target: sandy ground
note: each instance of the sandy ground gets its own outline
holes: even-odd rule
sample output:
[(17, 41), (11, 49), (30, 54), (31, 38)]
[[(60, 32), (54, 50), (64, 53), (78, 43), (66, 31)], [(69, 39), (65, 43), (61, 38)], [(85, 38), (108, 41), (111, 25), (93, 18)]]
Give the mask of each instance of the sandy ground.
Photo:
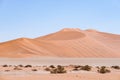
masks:
[(105, 74), (91, 73), (78, 73), (80, 74), (76, 73), (78, 74), (47, 74), (33, 75), (0, 75), (0, 80), (120, 80), (120, 73), (113, 73)]
[[(27, 65), (29, 64), (34, 66), (31, 68), (22, 68), (22, 70), (13, 70), (13, 67), (6, 67), (8, 68), (0, 66), (0, 80), (120, 80), (120, 70), (117, 70), (109, 68), (111, 71), (111, 73), (101, 74), (97, 72), (97, 69), (95, 69), (95, 66), (112, 66), (116, 65), (120, 66), (120, 59), (118, 58), (20, 58), (22, 59), (18, 58), (15, 59), (11, 58), (0, 58), (0, 65), (5, 65), (3, 64), (12, 65), (17, 65), (21, 64), (23, 65)], [(63, 65), (72, 65), (70, 64), (77, 65), (89, 65), (93, 67), (91, 71), (83, 71), (69, 72), (69, 70), (67, 73), (63, 74), (50, 74), (50, 72), (48, 72), (44, 71), (44, 70), (43, 66), (56, 65), (60, 65), (58, 64)], [(39, 71), (30, 71), (33, 69), (37, 69)], [(6, 71), (4, 70), (12, 70), (10, 71)], [(68, 67), (68, 69), (66, 68), (68, 70), (70, 69)], [(41, 66), (43, 67), (40, 67)]]
[(12, 64), (13, 65), (17, 65), (21, 64), (26, 65), (26, 64), (37, 65), (41, 66), (44, 65), (71, 65), (69, 64), (78, 65), (85, 65), (98, 66), (96, 65), (100, 66), (104, 66), (102, 65), (107, 66), (120, 65), (120, 58), (60, 58), (50, 57), (46, 57), (38, 58), (40, 57), (36, 57), (34, 58), (0, 58), (0, 65), (6, 64), (11, 65)]

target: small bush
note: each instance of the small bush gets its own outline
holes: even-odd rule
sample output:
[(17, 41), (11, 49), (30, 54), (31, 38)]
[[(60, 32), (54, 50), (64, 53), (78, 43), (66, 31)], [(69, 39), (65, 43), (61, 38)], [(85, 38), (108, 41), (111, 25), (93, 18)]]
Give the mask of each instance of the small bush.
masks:
[(25, 67), (22, 65), (17, 65), (20, 67)]
[(3, 65), (3, 67), (8, 67), (8, 65)]
[(74, 68), (81, 68), (83, 66), (77, 65), (75, 65)]
[(51, 68), (55, 68), (55, 66), (53, 65), (48, 66)]
[(52, 74), (57, 74), (57, 68), (53, 69), (49, 72)]
[(102, 74), (108, 73), (112, 72), (111, 71), (107, 69), (105, 68), (107, 67), (103, 66), (97, 71)]
[(36, 69), (32, 69), (32, 71), (39, 71)]
[(87, 65), (84, 66), (83, 67), (82, 65), (81, 70), (90, 71), (91, 70), (91, 66)]
[(120, 67), (118, 66), (113, 66), (110, 68), (119, 69), (120, 69)]
[(50, 72), (53, 74), (62, 73), (66, 73), (67, 72), (64, 68), (63, 66), (58, 65), (57, 68), (52, 69)]
[(25, 68), (32, 67), (32, 65), (26, 65)]

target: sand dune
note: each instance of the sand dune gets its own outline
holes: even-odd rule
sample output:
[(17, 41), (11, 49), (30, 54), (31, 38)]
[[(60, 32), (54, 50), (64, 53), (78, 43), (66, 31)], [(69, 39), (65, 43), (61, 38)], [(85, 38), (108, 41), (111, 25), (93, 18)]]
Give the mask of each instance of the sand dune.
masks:
[(89, 57), (92, 58), (90, 57), (98, 58), (96, 57), (102, 58), (100, 57), (109, 58), (120, 58), (120, 35), (118, 35), (107, 33), (101, 32), (94, 30), (90, 29), (88, 30), (84, 30), (69, 28), (65, 28), (67, 29), (64, 29), (55, 33), (54, 33), (44, 36), (33, 39), (25, 38), (21, 38), (14, 40), (6, 42), (0, 43), (0, 57), (13, 57), (17, 58), (22, 57), (58, 57), (81, 57), (85, 58)]

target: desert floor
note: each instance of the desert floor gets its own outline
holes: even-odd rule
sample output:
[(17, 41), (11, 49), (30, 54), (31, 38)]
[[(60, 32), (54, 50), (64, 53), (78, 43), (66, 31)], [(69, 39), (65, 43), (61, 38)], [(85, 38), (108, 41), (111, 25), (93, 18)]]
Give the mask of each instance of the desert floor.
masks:
[(2, 75), (0, 76), (0, 80), (120, 80), (120, 73), (114, 73), (104, 74), (90, 73), (78, 73), (80, 74), (76, 73), (78, 74), (42, 74), (38, 75), (40, 74), (34, 75), (35, 74), (31, 75)]
[[(120, 66), (120, 59), (118, 58), (86, 58), (80, 58), (82, 59), (76, 58), (44, 58), (26, 58), (20, 59), (1, 58), (0, 61), (0, 80), (120, 80), (120, 69), (116, 70), (109, 67), (111, 66), (115, 66), (116, 65)], [(58, 65), (67, 66), (67, 68), (65, 68), (67, 71), (67, 73), (61, 74), (52, 74), (49, 72), (44, 70), (47, 66), (51, 66), (49, 65)], [(92, 70), (90, 71), (81, 71), (83, 70), (77, 71), (71, 71), (73, 68), (70, 67), (70, 65), (88, 65), (92, 66)], [(96, 67), (97, 66), (107, 66), (107, 68), (111, 71), (110, 73), (102, 74), (98, 73)], [(15, 70), (13, 69), (17, 66), (15, 65), (32, 65), (32, 67), (24, 68), (25, 67), (19, 68), (22, 70)], [(6, 64), (6, 65), (10, 65), (12, 66), (4, 67), (2, 66)], [(37, 71), (32, 71), (32, 69), (37, 69)]]

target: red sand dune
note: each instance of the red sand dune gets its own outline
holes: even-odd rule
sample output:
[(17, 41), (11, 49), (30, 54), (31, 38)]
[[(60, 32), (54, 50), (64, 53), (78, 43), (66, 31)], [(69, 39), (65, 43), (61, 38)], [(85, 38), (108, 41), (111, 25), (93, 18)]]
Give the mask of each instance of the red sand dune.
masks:
[(17, 58), (22, 57), (42, 57), (81, 57), (85, 58), (89, 57), (110, 58), (120, 58), (120, 35), (118, 35), (107, 33), (101, 32), (94, 30), (88, 29), (90, 30), (84, 30), (69, 28), (67, 28), (55, 33), (54, 33), (44, 36), (40, 37), (35, 39), (23, 38), (18, 39), (6, 42), (0, 43), (0, 57), (13, 57)]

